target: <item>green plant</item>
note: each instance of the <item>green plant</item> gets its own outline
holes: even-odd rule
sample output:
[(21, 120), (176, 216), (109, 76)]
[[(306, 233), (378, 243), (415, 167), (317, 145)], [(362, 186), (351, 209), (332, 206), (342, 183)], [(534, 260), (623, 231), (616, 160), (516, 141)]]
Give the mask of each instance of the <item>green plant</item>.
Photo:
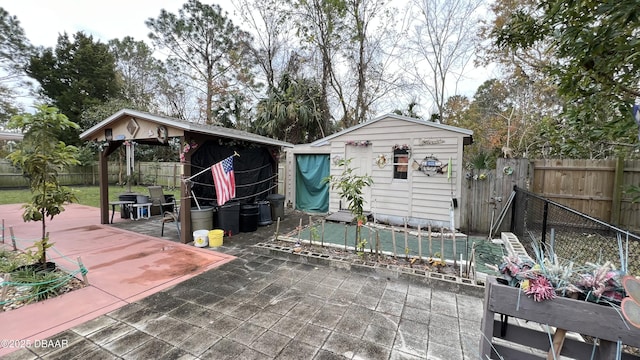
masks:
[(338, 176), (329, 176), (323, 179), (323, 182), (329, 182), (332, 190), (337, 188), (340, 198), (346, 200), (348, 209), (355, 215), (358, 223), (356, 230), (356, 236), (355, 243), (357, 249), (359, 240), (360, 242), (361, 227), (366, 221), (363, 208), (364, 204), (363, 188), (373, 185), (373, 180), (371, 176), (367, 175), (359, 175), (355, 173), (354, 169), (350, 167), (351, 159), (338, 161), (338, 166), (344, 166), (343, 172)]
[(366, 239), (362, 239), (358, 241), (356, 249), (358, 255), (362, 257), (363, 257), (365, 253), (365, 249), (368, 243)]
[(320, 238), (320, 234), (318, 229), (316, 226), (312, 226), (314, 227), (311, 227), (309, 231), (310, 231), (311, 240), (315, 242), (317, 242)]
[(78, 125), (68, 120), (67, 116), (58, 113), (58, 108), (40, 105), (35, 114), (26, 114), (14, 116), (6, 126), (11, 129), (20, 129), (24, 134), (24, 138), (19, 149), (9, 154), (8, 158), (12, 161), (13, 165), (21, 168), (28, 180), (30, 189), (33, 195), (30, 202), (24, 205), (23, 221), (42, 221), (42, 237), (35, 245), (38, 249), (41, 256), (38, 260), (42, 264), (46, 263), (46, 250), (50, 247), (46, 230), (46, 218), (52, 219), (64, 210), (63, 205), (77, 200), (74, 194), (68, 188), (61, 186), (58, 180), (58, 173), (69, 166), (78, 164), (76, 147), (67, 145), (63, 142), (58, 140), (57, 134), (70, 130), (77, 129)]
[(30, 258), (26, 254), (14, 252), (6, 249), (0, 249), (0, 274), (5, 273), (9, 273), (13, 271), (20, 266), (29, 263)]
[(61, 284), (62, 286), (66, 280), (64, 275), (58, 272), (52, 271), (38, 271), (30, 269), (23, 269), (25, 270), (14, 271), (11, 275), (11, 282), (21, 284), (21, 286), (28, 286), (31, 288), (30, 293), (30, 297), (37, 301), (43, 300), (55, 296), (59, 293)]

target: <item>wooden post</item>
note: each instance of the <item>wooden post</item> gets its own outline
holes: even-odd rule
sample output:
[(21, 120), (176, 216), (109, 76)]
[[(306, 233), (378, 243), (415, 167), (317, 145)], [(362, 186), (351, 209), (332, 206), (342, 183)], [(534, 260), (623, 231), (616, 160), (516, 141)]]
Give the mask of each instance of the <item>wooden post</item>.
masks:
[(370, 253), (373, 254), (373, 242), (371, 229), (369, 226), (368, 229), (369, 239)]
[(624, 157), (618, 157), (615, 168), (615, 173), (614, 178), (612, 203), (611, 212), (611, 223), (616, 226), (620, 225), (620, 218), (622, 203), (622, 197), (624, 190)]
[(441, 256), (441, 260), (443, 263), (445, 259), (444, 254), (444, 228), (442, 228), (440, 229), (441, 237), (441, 245), (440, 252)]
[(406, 220), (405, 218), (404, 227), (404, 251), (406, 260), (408, 260), (409, 256), (408, 236), (408, 225)]
[(324, 246), (325, 227), (325, 221), (323, 218), (322, 222), (321, 239), (321, 246)]
[(433, 258), (433, 242), (431, 239), (431, 224), (429, 224), (427, 228), (429, 230), (427, 230), (429, 237), (429, 258)]
[(418, 254), (420, 261), (421, 263), (422, 261), (422, 242), (421, 227), (422, 226), (418, 225)]
[(454, 269), (456, 265), (457, 267), (457, 247), (456, 240), (455, 231), (456, 230), (452, 229), (452, 249), (453, 253)]
[(275, 235), (275, 241), (279, 240), (278, 239), (280, 224), (280, 217), (277, 218), (277, 219)]
[(16, 241), (15, 238), (13, 230), (13, 227), (10, 227), (10, 233), (13, 249), (13, 251), (17, 251)]
[(378, 260), (380, 257), (380, 246), (379, 231), (376, 231), (376, 253), (378, 257)]
[(298, 232), (298, 236), (297, 238), (299, 243), (301, 239), (302, 222), (302, 219), (299, 220)]
[(83, 269), (86, 270), (82, 262), (81, 257), (80, 258), (78, 255), (77, 260), (83, 279), (83, 284), (84, 282), (85, 286), (89, 286), (89, 284), (87, 276), (85, 271), (83, 271)]
[(346, 253), (347, 249), (347, 229), (348, 225), (346, 224), (345, 223), (344, 234), (344, 250)]
[(397, 256), (396, 251), (396, 244), (395, 233), (395, 229), (392, 225), (391, 231), (392, 229), (392, 242), (393, 252), (394, 260)]
[(309, 216), (309, 241), (311, 245), (313, 245), (313, 241), (312, 222), (312, 218), (313, 217)]
[[(9, 286), (4, 286), (2, 287), (2, 291), (0, 294), (0, 301), (4, 302), (6, 299), (7, 294)], [(8, 273), (3, 275), (3, 281), (8, 283), (9, 282), (11, 281), (11, 274)]]

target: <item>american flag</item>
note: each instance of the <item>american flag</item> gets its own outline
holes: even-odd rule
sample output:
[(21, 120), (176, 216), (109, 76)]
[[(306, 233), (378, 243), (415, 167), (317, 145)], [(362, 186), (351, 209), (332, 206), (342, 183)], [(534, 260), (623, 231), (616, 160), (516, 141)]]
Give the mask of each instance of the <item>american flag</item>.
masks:
[(229, 156), (229, 157), (213, 165), (212, 168), (213, 179), (216, 191), (217, 202), (220, 207), (222, 205), (230, 199), (236, 197), (235, 180), (233, 165), (233, 156)]

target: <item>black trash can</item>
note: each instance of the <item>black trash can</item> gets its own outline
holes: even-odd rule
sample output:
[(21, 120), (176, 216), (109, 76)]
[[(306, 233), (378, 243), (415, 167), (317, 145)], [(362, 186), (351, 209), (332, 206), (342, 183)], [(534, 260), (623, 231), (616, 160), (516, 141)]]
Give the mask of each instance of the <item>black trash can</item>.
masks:
[(273, 220), (277, 220), (278, 218), (283, 219), (284, 217), (284, 204), (285, 196), (280, 194), (271, 194), (267, 196), (267, 200), (270, 202), (271, 208), (271, 216)]
[(239, 222), (240, 228), (240, 232), (252, 232), (256, 231), (258, 226), (259, 212), (259, 206), (256, 204), (247, 204), (240, 207), (240, 217)]
[[(120, 194), (118, 198), (119, 201), (130, 201), (134, 203), (136, 203), (137, 198), (137, 194)], [(130, 210), (132, 210), (132, 206), (127, 206), (121, 205), (120, 208), (121, 214), (121, 218), (124, 219), (129, 219), (131, 216)]]
[(239, 225), (239, 220), (240, 204), (237, 202), (228, 202), (218, 208), (218, 228), (223, 230), (226, 236), (231, 236), (240, 232)]
[(264, 226), (272, 224), (270, 202), (265, 200), (261, 201), (257, 202), (257, 203), (259, 207), (259, 218), (258, 225), (260, 226)]

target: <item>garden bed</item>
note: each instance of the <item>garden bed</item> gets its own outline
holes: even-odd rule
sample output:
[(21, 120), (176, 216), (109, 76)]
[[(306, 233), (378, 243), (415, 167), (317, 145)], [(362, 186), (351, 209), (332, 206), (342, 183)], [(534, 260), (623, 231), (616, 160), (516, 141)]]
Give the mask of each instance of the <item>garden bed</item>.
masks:
[(0, 311), (8, 311), (17, 309), (26, 305), (61, 295), (85, 286), (83, 282), (68, 272), (57, 267), (53, 268), (50, 264), (44, 270), (34, 265), (34, 259), (28, 254), (18, 251), (12, 251), (8, 247), (0, 245)]

